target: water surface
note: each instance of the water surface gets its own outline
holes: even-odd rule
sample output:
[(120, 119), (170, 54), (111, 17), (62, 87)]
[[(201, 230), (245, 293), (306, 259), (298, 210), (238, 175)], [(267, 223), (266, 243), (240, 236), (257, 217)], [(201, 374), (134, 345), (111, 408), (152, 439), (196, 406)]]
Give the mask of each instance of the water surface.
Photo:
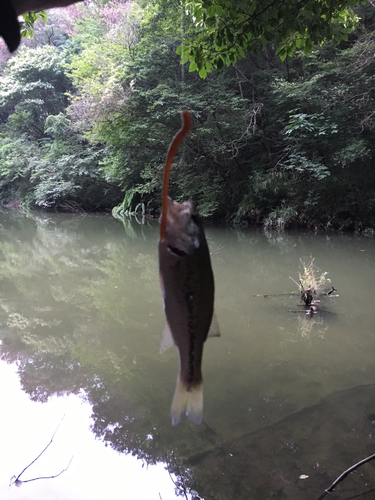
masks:
[[(121, 221), (102, 215), (79, 217), (56, 214), (17, 214), (0, 212), (0, 310), (2, 427), (3, 431), (0, 498), (89, 499), (105, 497), (174, 498), (176, 494), (207, 499), (317, 499), (344, 469), (374, 452), (375, 388), (375, 343), (373, 294), (375, 246), (374, 239), (345, 234), (277, 233), (208, 226), (206, 230), (216, 282), (216, 312), (223, 335), (206, 341), (204, 357), (205, 405), (203, 423), (198, 427), (186, 420), (175, 428), (170, 426), (169, 411), (178, 369), (177, 351), (172, 349), (160, 356), (157, 352), (164, 321), (158, 282), (157, 257), (158, 224), (153, 222)], [(318, 314), (309, 317), (300, 308), (296, 285), (301, 257), (306, 263), (312, 256), (320, 269), (327, 272), (339, 296), (322, 298)], [(346, 479), (330, 498), (352, 498), (374, 488), (375, 470), (371, 463)], [(43, 450), (59, 424), (58, 433), (44, 455), (23, 474), (21, 480), (58, 474), (74, 456), (68, 470), (55, 479), (39, 480), (8, 488), (11, 475), (16, 475)]]

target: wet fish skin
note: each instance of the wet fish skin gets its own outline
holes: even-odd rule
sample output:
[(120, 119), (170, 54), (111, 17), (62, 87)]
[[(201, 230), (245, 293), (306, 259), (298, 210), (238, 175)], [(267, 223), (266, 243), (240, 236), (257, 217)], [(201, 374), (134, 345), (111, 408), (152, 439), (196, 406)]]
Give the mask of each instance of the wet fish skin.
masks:
[(178, 347), (180, 360), (180, 371), (171, 408), (171, 420), (173, 425), (177, 425), (184, 414), (195, 423), (201, 423), (203, 411), (203, 384), (201, 367), (204, 343), (208, 335), (213, 316), (214, 302), (214, 281), (208, 246), (200, 219), (192, 201), (180, 203), (168, 199), (167, 226), (164, 240), (159, 242), (159, 269), (161, 286), (167, 323), (162, 335), (161, 351), (174, 344)]

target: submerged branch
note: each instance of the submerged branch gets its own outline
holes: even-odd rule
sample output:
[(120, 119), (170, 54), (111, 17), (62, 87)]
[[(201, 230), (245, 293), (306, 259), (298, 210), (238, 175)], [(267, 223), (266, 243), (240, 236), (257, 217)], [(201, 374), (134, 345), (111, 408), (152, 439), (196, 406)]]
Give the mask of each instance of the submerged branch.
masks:
[(12, 476), (10, 485), (15, 484), (18, 488), (23, 483), (34, 481), (40, 479), (47, 479), (56, 478), (68, 469), (72, 461), (73, 455), (71, 458), (67, 467), (57, 474), (52, 476), (48, 476), (35, 478), (23, 481), (19, 479), (25, 471), (39, 459), (52, 443), (55, 436), (62, 422), (65, 417), (65, 414), (61, 420), (54, 432), (49, 442), (37, 457), (29, 464), (25, 467), (17, 477), (16, 476)]
[(47, 449), (51, 444), (65, 416), (66, 415), (64, 415), (61, 420), (53, 434), (51, 438), (49, 443), (47, 445), (42, 451), (30, 464), (25, 467), (22, 471), (16, 478), (15, 483), (19, 480), (20, 476), (32, 465), (34, 464)]
[(50, 479), (55, 478), (59, 476), (68, 469), (73, 459), (73, 456), (72, 456), (66, 468), (65, 468), (57, 474), (52, 476), (44, 476), (22, 481), (22, 483), (25, 483), (37, 480), (44, 479)]
[(318, 500), (322, 500), (326, 495), (327, 494), (333, 491), (336, 486), (343, 480), (352, 472), (361, 466), (370, 461), (374, 459), (375, 459), (375, 454), (372, 455), (366, 458), (355, 464), (346, 470), (326, 489), (324, 494)]
[(296, 295), (300, 292), (291, 292), (289, 293), (271, 294), (254, 294), (254, 297), (262, 297), (266, 298), (268, 297), (272, 297), (287, 296)]

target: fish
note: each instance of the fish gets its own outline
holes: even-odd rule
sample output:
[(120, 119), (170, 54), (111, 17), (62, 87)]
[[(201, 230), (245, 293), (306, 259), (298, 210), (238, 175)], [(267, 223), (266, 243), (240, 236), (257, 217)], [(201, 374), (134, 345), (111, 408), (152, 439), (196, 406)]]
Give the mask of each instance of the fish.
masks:
[(214, 301), (215, 289), (209, 249), (200, 217), (192, 201), (177, 202), (168, 197), (169, 170), (178, 146), (190, 129), (191, 119), (187, 110), (182, 113), (183, 125), (172, 141), (168, 151), (164, 175), (162, 215), (160, 221), (160, 238), (158, 246), (160, 283), (166, 319), (160, 346), (160, 354), (173, 345), (177, 346), (179, 352), (180, 368), (170, 412), (172, 425), (178, 425), (185, 414), (193, 423), (200, 424), (203, 417), (203, 388), (202, 367), (203, 346), (208, 336), (216, 336), (220, 334), (214, 310)]

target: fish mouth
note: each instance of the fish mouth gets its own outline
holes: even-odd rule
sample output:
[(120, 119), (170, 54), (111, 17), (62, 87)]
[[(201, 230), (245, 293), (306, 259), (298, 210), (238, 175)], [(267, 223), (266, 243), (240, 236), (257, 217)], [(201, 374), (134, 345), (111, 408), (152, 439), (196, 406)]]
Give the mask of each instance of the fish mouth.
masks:
[(181, 248), (174, 247), (170, 245), (168, 245), (168, 250), (172, 253), (178, 256), (185, 256), (188, 254), (185, 251), (180, 249)]

